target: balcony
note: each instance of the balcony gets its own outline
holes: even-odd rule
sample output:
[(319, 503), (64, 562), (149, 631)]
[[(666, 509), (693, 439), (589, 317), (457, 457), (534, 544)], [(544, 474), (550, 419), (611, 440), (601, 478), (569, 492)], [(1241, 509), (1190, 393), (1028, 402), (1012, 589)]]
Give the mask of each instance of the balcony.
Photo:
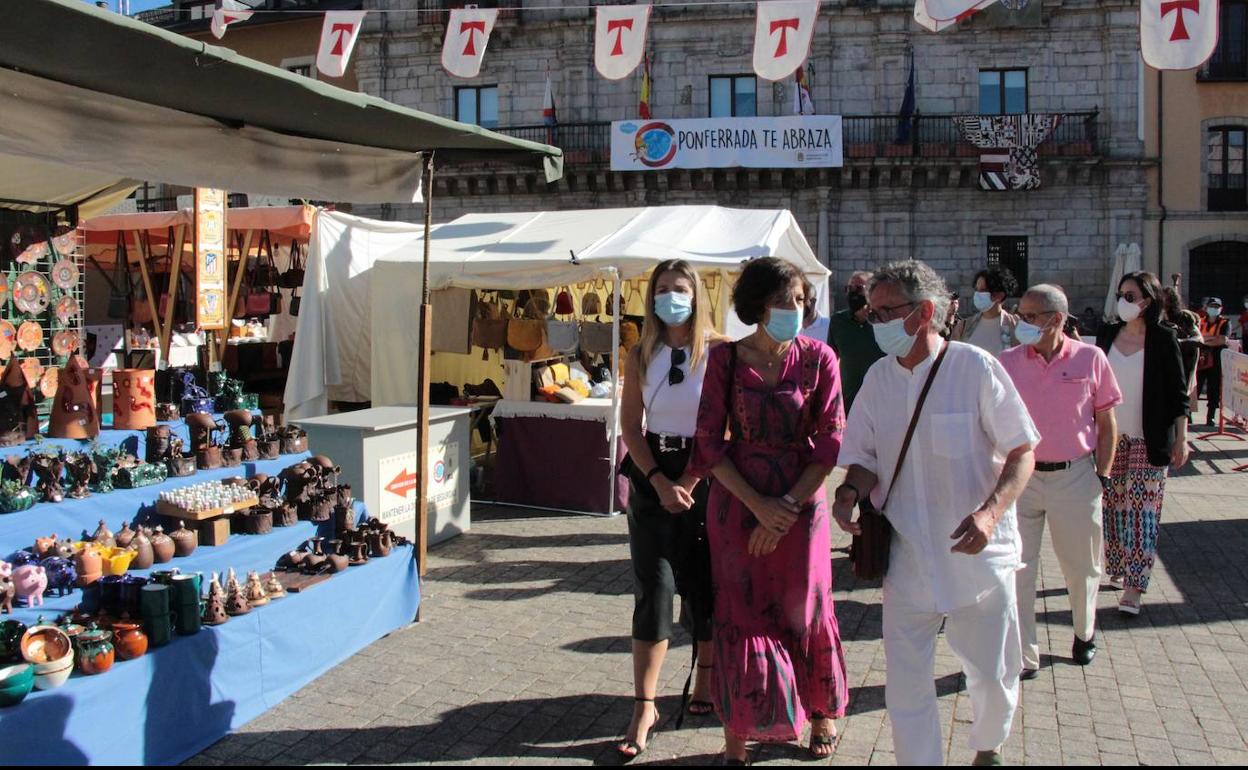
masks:
[[(916, 115), (912, 120), (909, 141), (898, 142), (899, 124), (897, 115), (845, 116), (843, 120), (843, 150), (846, 163), (883, 158), (922, 158), (937, 159), (978, 158), (982, 150), (963, 141), (951, 115)], [(544, 125), (519, 126), (495, 129), (500, 133), (535, 142), (551, 143), (563, 149), (568, 164), (604, 163), (610, 160), (610, 122), (586, 122), (561, 124), (554, 129)], [(1042, 157), (1092, 158), (1098, 156), (1097, 112), (1061, 113), (1062, 118), (1056, 129), (1037, 149)]]

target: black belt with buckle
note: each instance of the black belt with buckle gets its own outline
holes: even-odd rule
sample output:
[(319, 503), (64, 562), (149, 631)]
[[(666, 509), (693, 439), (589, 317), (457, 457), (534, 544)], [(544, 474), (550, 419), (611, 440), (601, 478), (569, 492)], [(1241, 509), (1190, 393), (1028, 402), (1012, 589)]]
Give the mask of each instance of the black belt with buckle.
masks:
[(657, 441), (659, 452), (663, 453), (678, 452), (688, 450), (692, 445), (692, 438), (669, 434), (665, 434), (647, 433), (648, 437), (651, 437)]
[(1085, 458), (1080, 458), (1076, 460), (1061, 462), (1046, 462), (1036, 461), (1034, 470), (1044, 472), (1052, 472), (1066, 470), (1070, 468), (1076, 463)]

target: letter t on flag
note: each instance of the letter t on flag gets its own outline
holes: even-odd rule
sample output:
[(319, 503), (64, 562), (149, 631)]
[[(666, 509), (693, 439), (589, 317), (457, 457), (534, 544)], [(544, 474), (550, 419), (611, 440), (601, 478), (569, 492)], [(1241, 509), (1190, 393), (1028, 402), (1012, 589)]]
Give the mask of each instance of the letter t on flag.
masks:
[(442, 50), (442, 64), (449, 74), (462, 78), (474, 78), (479, 74), (488, 41), (498, 15), (498, 9), (467, 8), (451, 10)]
[(819, 0), (764, 0), (757, 3), (756, 20), (756, 31), (753, 61), (755, 73), (764, 80), (779, 81), (793, 75), (803, 64), (808, 56), (820, 5)]
[(632, 74), (641, 63), (645, 47), (650, 5), (636, 6), (597, 6), (596, 11), (595, 38), (595, 68), (605, 78), (611, 80), (621, 80)]
[(1219, 0), (1142, 0), (1140, 10), (1140, 32), (1141, 50), (1145, 63), (1157, 70), (1189, 70), (1202, 66), (1212, 55), (1218, 42)]
[(215, 0), (210, 26), (212, 32), (216, 38), (222, 39), (228, 26), (233, 23), (248, 20), (254, 13), (251, 7), (236, 0)]
[(347, 65), (362, 26), (365, 15), (365, 11), (327, 11), (325, 15), (316, 63), (319, 71), (326, 76), (336, 78), (342, 77), (347, 69)]

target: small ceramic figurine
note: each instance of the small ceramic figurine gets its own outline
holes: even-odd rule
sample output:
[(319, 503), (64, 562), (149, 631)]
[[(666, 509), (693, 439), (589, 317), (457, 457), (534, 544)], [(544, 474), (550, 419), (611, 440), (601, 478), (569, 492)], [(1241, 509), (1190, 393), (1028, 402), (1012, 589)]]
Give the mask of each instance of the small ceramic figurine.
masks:
[(251, 608), (247, 599), (236, 579), (231, 578), (233, 589), (227, 589), (227, 595), (225, 606), (227, 614), (234, 616), (245, 614), (250, 612)]
[(226, 622), (229, 618), (225, 605), (225, 595), (219, 580), (218, 574), (214, 572), (211, 579), (208, 596), (205, 602), (201, 621), (206, 625), (219, 625)]
[(13, 578), (16, 596), (23, 605), (27, 607), (42, 606), (44, 592), (47, 586), (47, 575), (45, 570), (42, 566), (34, 564), (27, 564), (16, 568), (13, 572)]
[(65, 468), (65, 459), (59, 455), (39, 455), (34, 460), (32, 466), (38, 480), (36, 488), (43, 502), (61, 503), (64, 499), (64, 492), (62, 484)]
[(89, 454), (83, 453), (74, 453), (69, 456), (66, 465), (72, 484), (71, 491), (67, 494), (74, 499), (82, 499), (89, 497), (91, 493), (89, 489), (90, 483), (96, 471), (95, 465)]
[(261, 606), (268, 603), (269, 599), (263, 584), (257, 571), (254, 570), (249, 572), (245, 590), (245, 596), (249, 604), (253, 607)]
[(7, 614), (12, 613), (12, 601), (15, 595), (16, 591), (12, 578), (12, 565), (5, 561), (0, 560), (0, 614)]
[(286, 597), (286, 592), (284, 587), (274, 572), (270, 572), (267, 580), (263, 586), (270, 600), (277, 600)]

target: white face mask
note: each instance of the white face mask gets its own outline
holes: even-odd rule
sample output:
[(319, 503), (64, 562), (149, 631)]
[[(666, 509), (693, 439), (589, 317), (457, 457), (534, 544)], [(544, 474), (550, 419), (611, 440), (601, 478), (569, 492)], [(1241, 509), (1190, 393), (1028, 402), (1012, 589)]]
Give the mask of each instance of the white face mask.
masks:
[(1121, 320), (1125, 322), (1130, 322), (1141, 316), (1142, 310), (1137, 303), (1129, 302), (1124, 298), (1119, 298), (1117, 306), (1117, 312)]
[(885, 323), (873, 324), (872, 331), (878, 347), (886, 354), (902, 358), (909, 354), (916, 340), (918, 332), (909, 335), (905, 330), (905, 324), (912, 313)]
[(990, 292), (985, 292), (975, 291), (973, 298), (973, 305), (978, 311), (982, 312), (992, 307), (994, 303)]

